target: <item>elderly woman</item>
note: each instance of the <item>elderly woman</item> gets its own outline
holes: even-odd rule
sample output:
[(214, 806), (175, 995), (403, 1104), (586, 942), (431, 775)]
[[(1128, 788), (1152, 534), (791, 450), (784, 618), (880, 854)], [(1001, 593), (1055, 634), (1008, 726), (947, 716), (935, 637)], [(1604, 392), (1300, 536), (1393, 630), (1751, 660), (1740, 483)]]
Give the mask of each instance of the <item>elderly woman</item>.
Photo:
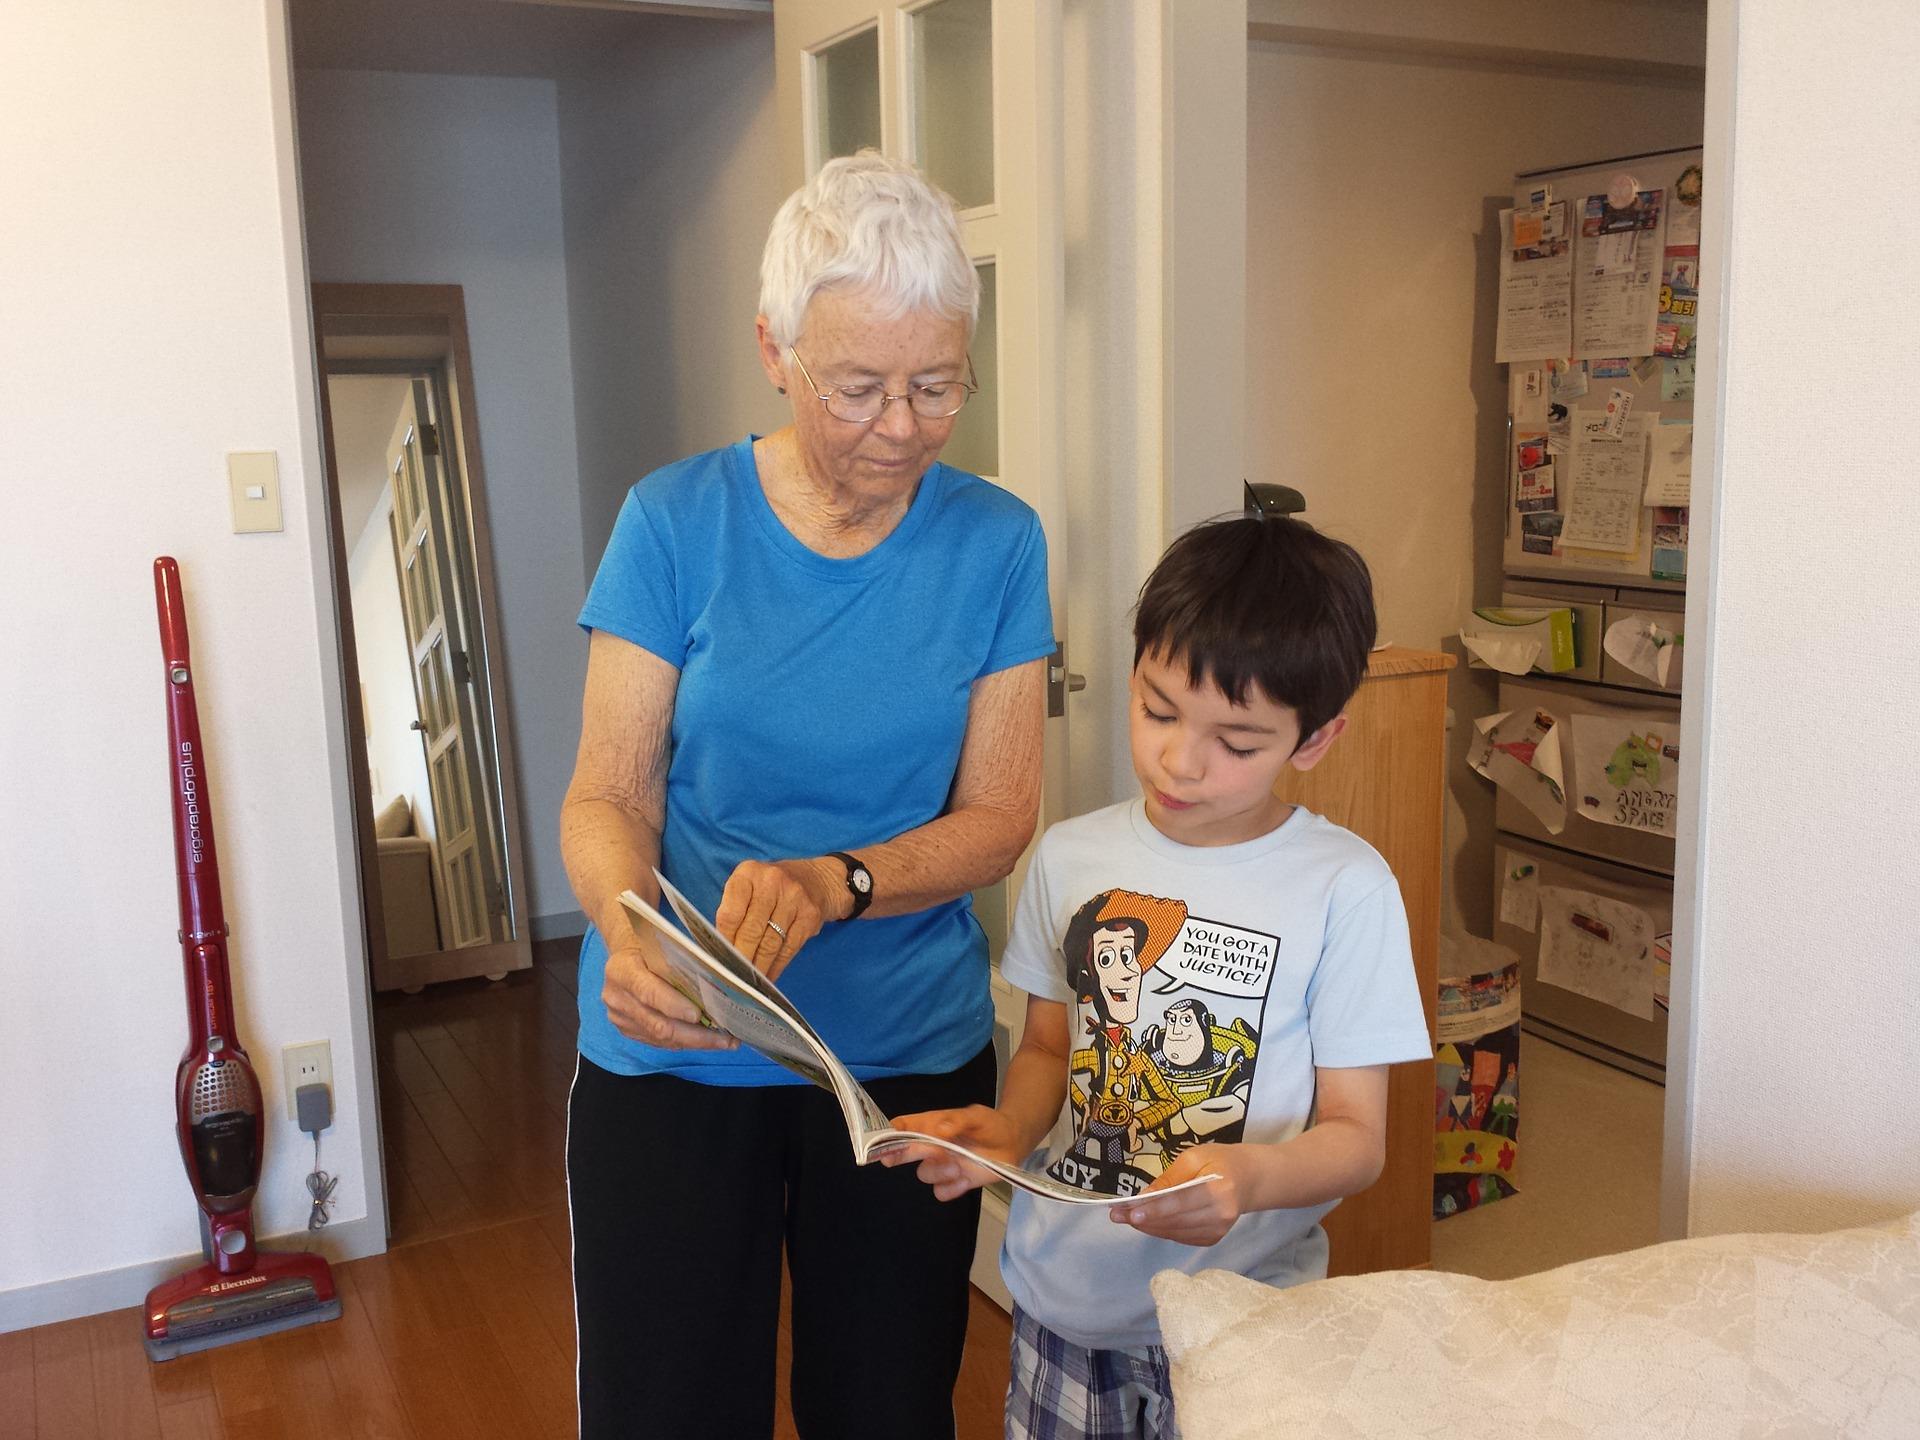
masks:
[(857, 1165), (833, 1098), (700, 1025), (651, 941), (634, 933), (615, 898), (624, 887), (652, 897), (655, 865), (786, 991), (889, 1114), (992, 1102), (995, 1085), (986, 945), (968, 895), (1008, 875), (1037, 823), (1045, 659), (1052, 649), (1044, 540), (1035, 514), (1004, 490), (937, 462), (974, 384), (968, 349), (979, 293), (950, 202), (907, 168), (870, 153), (831, 162), (778, 212), (764, 253), (758, 343), (764, 372), (791, 404), (790, 425), (652, 473), (627, 496), (580, 619), (591, 635), (581, 746), (561, 822), (567, 872), (591, 926), (581, 949), (579, 1052), (567, 1143), (584, 1436), (765, 1437), (772, 1431), (782, 1254), (791, 1282), (792, 1412), (803, 1437), (948, 1436), (962, 1352), (977, 1209), (943, 1205), (909, 1175)]

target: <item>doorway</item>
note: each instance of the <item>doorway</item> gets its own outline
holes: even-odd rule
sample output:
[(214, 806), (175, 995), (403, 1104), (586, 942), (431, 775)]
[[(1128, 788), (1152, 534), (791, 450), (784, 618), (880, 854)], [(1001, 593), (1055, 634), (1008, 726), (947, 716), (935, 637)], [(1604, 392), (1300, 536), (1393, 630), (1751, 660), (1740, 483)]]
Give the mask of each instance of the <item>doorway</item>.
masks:
[(382, 901), (383, 963), (374, 988), (417, 992), (425, 982), (480, 973), (499, 980), (520, 957), (508, 950), (514, 935), (501, 767), (488, 688), (478, 683), (482, 632), (466, 515), (464, 476), (448, 421), (451, 389), (446, 365), (373, 360), (332, 362), (326, 376), (348, 564), (362, 722)]
[[(1307, 519), (1355, 543), (1373, 564), (1382, 638), (1464, 657), (1458, 637), (1474, 606), (1569, 606), (1594, 591), (1508, 579), (1529, 569), (1551, 582), (1562, 559), (1543, 569), (1508, 489), (1509, 465), (1518, 466), (1505, 360), (1497, 360), (1502, 211), (1514, 208), (1515, 176), (1555, 166), (1558, 197), (1582, 206), (1616, 171), (1596, 161), (1697, 146), (1704, 103), (1703, 25), (1630, 26), (1604, 39), (1576, 26), (1571, 11), (1522, 55), (1494, 28), (1457, 27), (1442, 39), (1409, 11), (1393, 43), (1325, 25), (1254, 25), (1249, 60), (1249, 458), (1256, 477), (1309, 487)], [(1519, 998), (1500, 1025), (1457, 1020), (1445, 1044), (1430, 1124), (1440, 1135), (1431, 1254), (1435, 1267), (1497, 1279), (1660, 1240), (1667, 1095), (1638, 1068), (1560, 1044), (1533, 1020), (1554, 988), (1514, 969)], [(1601, 689), (1603, 622), (1578, 641), (1590, 672), (1526, 690), (1488, 666), (1461, 664), (1449, 676), (1444, 926), (1456, 958), (1441, 976), (1498, 975), (1573, 931), (1573, 916), (1617, 897), (1646, 943), (1620, 942), (1618, 968), (1646, 986), (1617, 1005), (1585, 995), (1596, 1028), (1609, 1019), (1663, 1033), (1675, 858), (1671, 836), (1636, 835), (1648, 845), (1613, 870), (1580, 858), (1631, 832), (1578, 813), (1538, 851), (1509, 842), (1515, 807), (1468, 758), (1479, 720), (1511, 710), (1647, 712), (1680, 703), (1630, 676), (1627, 689)], [(1653, 379), (1641, 418), (1686, 420), (1692, 370), (1639, 351), (1632, 361)], [(1596, 400), (1555, 383), (1542, 430), (1605, 402), (1611, 361), (1594, 360)], [(1416, 360), (1397, 369), (1390, 403), (1365, 383), (1386, 351)], [(1658, 602), (1670, 614), (1680, 597), (1665, 576), (1648, 575), (1638, 603)], [(1581, 901), (1549, 912), (1527, 904), (1542, 888)], [(1420, 223), (1377, 223), (1379, 195)], [(1518, 1121), (1492, 1106), (1517, 1083)], [(1650, 183), (1673, 191), (1682, 161)], [(1555, 437), (1534, 459), (1567, 448)], [(1455, 1007), (1474, 991), (1454, 986)]]
[[(464, 1192), (448, 1188), (446, 1150), (423, 1143), (420, 1093), (427, 1073), (443, 1096), (450, 1094), (420, 1047), (451, 1040), (444, 1007), (450, 992), (462, 1001), (532, 967), (515, 750), (507, 711), (477, 405), (471, 388), (464, 301), (459, 287), (321, 284), (313, 289), (341, 636), (354, 696), (347, 715), (362, 875), (391, 1239), (412, 1238), (472, 1207)], [(453, 1153), (471, 1160), (477, 1131), (453, 1140)]]

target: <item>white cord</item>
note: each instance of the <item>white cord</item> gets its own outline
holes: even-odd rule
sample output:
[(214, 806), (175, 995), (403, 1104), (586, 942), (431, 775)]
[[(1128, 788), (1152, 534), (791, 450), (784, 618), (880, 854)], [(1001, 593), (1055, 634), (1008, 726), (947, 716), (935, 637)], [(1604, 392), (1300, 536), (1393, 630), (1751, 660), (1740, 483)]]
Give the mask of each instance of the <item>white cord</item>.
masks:
[(307, 1227), (310, 1232), (319, 1230), (329, 1222), (328, 1208), (339, 1177), (329, 1177), (320, 1167), (320, 1138), (317, 1131), (314, 1135), (315, 1145), (315, 1160), (314, 1169), (306, 1179), (306, 1185), (312, 1200), (312, 1204)]

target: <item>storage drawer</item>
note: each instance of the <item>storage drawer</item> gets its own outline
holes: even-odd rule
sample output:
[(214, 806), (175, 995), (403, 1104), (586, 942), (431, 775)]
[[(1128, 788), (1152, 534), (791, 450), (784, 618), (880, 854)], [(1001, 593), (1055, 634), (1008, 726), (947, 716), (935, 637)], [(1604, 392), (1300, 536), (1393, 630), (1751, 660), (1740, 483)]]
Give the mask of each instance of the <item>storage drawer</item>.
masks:
[[(1494, 940), (1520, 954), (1523, 1023), (1535, 1032), (1651, 1079), (1663, 1079), (1666, 1055), (1673, 883), (1666, 879), (1605, 862), (1575, 856), (1501, 835), (1495, 847)], [(1567, 988), (1538, 979), (1542, 927), (1559, 917), (1542, 914), (1536, 892), (1542, 884), (1629, 907), (1645, 917), (1647, 952), (1643, 957), (1618, 957), (1618, 964), (1587, 971), (1582, 988)], [(1593, 993), (1635, 989), (1643, 1000), (1650, 981), (1652, 1002), (1647, 1016), (1635, 1014)]]
[(1582, 712), (1611, 717), (1629, 713), (1659, 716), (1668, 726), (1661, 734), (1677, 743), (1680, 711), (1678, 701), (1670, 697), (1616, 688), (1529, 678), (1501, 680), (1499, 706), (1502, 711), (1545, 710), (1554, 716), (1557, 728), (1563, 727), (1561, 742), (1567, 820), (1559, 834), (1550, 833), (1523, 804), (1501, 788), (1496, 799), (1496, 822), (1500, 829), (1546, 844), (1671, 875), (1675, 859), (1670, 819), (1665, 834), (1596, 821), (1580, 792), (1573, 721)]
[(1604, 608), (1601, 673), (1603, 683), (1658, 693), (1679, 694), (1682, 686), (1683, 655), (1681, 646), (1677, 643), (1668, 671), (1669, 683), (1663, 687), (1656, 678), (1639, 674), (1604, 649), (1604, 636), (1619, 622), (1650, 623), (1677, 637), (1684, 634), (1684, 612), (1680, 609), (1658, 604), (1636, 603), (1636, 592), (1624, 592), (1621, 600), (1609, 603)]

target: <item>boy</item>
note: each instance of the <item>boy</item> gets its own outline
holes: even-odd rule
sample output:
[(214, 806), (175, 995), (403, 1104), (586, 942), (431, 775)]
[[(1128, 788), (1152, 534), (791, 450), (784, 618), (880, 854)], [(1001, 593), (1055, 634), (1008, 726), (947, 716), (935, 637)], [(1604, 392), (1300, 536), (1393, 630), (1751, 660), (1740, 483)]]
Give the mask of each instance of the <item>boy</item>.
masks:
[[(1357, 837), (1273, 794), (1285, 769), (1311, 769), (1345, 728), (1344, 708), (1364, 676), (1376, 624), (1367, 566), (1351, 548), (1289, 519), (1232, 519), (1205, 524), (1175, 541), (1144, 585), (1136, 615), (1129, 738), (1142, 797), (1053, 826), (1042, 839), (1022, 892), (1001, 973), (1030, 994), (1025, 1029), (998, 1103), (904, 1119), (1019, 1164), (1054, 1132), (1044, 1163), (1051, 1174), (1094, 1193), (1143, 1197), (1111, 1207), (1061, 1205), (1015, 1192), (1001, 1268), (1017, 1304), (1007, 1430), (1010, 1440), (1176, 1436), (1170, 1385), (1148, 1281), (1158, 1270), (1226, 1268), (1281, 1287), (1325, 1276), (1328, 1245), (1318, 1222), (1341, 1198), (1369, 1186), (1382, 1167), (1388, 1063), (1431, 1056), (1398, 887), (1382, 858)], [(992, 1180), (979, 1167), (925, 1148), (900, 1153), (945, 1200)], [(1156, 1202), (1153, 1191), (1205, 1174), (1219, 1178)]]

